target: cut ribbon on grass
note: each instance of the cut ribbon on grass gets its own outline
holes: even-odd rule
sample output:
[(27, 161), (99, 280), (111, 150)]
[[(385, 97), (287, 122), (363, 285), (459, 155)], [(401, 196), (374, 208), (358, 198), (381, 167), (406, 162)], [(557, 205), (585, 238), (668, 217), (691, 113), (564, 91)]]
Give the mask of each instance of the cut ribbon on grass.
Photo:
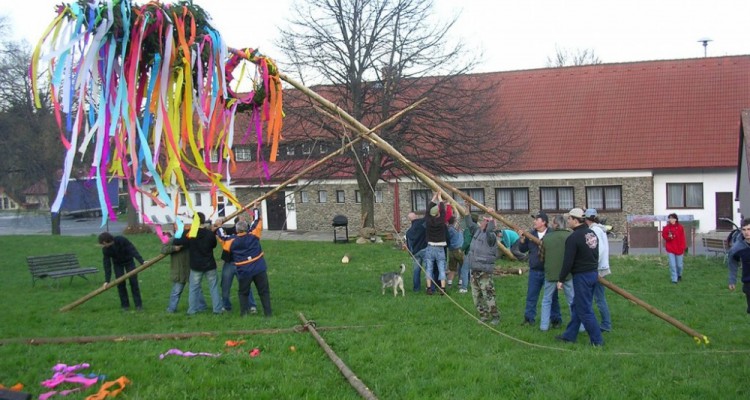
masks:
[(160, 355), (158, 358), (163, 359), (168, 356), (171, 355), (186, 357), (195, 357), (199, 356), (212, 357), (218, 357), (222, 354), (218, 353), (198, 352), (198, 353), (187, 351), (187, 352), (177, 349), (171, 349), (166, 352)]

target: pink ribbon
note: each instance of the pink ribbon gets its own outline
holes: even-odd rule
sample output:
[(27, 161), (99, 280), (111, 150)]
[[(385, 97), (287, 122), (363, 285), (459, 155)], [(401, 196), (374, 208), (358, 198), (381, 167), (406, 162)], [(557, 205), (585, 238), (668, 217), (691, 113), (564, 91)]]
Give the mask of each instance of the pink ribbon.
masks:
[(201, 352), (197, 353), (191, 352), (184, 352), (178, 349), (171, 349), (166, 352), (160, 355), (159, 358), (162, 359), (169, 355), (174, 355), (186, 357), (204, 356), (211, 357), (218, 357), (222, 354), (218, 353), (213, 353)]

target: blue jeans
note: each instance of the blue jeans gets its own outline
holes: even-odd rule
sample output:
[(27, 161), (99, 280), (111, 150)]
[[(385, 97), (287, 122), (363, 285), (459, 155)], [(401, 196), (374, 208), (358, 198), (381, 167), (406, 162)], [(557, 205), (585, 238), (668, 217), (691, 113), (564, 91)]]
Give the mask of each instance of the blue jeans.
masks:
[[(553, 295), (557, 293), (557, 281), (545, 281), (544, 286), (544, 292), (542, 302), (540, 328), (543, 331), (548, 331), (550, 324), (550, 316), (554, 297)], [(563, 282), (563, 289), (566, 300), (569, 306), (569, 310), (573, 313), (572, 307), (574, 296), (574, 289), (572, 279), (567, 281)], [(555, 322), (562, 322), (562, 319), (560, 315), (560, 320)]]
[(674, 283), (678, 282), (678, 278), (682, 277), (683, 267), (683, 255), (676, 255), (672, 253), (667, 253), (669, 261), (669, 265), (671, 276), (671, 281)]
[[(180, 298), (186, 284), (175, 282), (174, 281), (170, 295), (170, 299), (169, 304), (166, 311), (172, 313), (176, 312), (177, 308)], [(198, 298), (199, 302), (198, 311), (202, 311), (208, 308), (203, 297), (201, 292), (201, 294)]]
[[(527, 290), (526, 305), (524, 316), (525, 321), (535, 322), (537, 303), (541, 292), (546, 282), (544, 272), (542, 271), (530, 269), (529, 271), (528, 286)], [(551, 316), (551, 322), (560, 322), (562, 319), (558, 300), (557, 289), (552, 293)]]
[(188, 301), (189, 305), (187, 313), (190, 315), (194, 314), (200, 311), (200, 297), (203, 297), (201, 290), (201, 283), (204, 276), (207, 278), (212, 305), (214, 313), (220, 313), (223, 311), (223, 307), (221, 303), (221, 299), (218, 288), (217, 269), (213, 269), (208, 271), (199, 271), (191, 270), (189, 277), (189, 296)]
[[(236, 275), (236, 267), (234, 263), (224, 262), (222, 269), (222, 278), (221, 282), (222, 298), (223, 308), (228, 311), (232, 309), (232, 305), (230, 299), (231, 286)], [(249, 307), (253, 308), (257, 307), (252, 290), (250, 290), (248, 295)]]
[(599, 311), (601, 319), (600, 326), (601, 330), (610, 331), (612, 327), (610, 312), (608, 306), (605, 295), (605, 288), (602, 284), (597, 281), (594, 287), (593, 297)]
[(571, 316), (571, 320), (562, 336), (565, 339), (572, 342), (576, 341), (581, 323), (583, 324), (589, 336), (591, 345), (603, 345), (604, 343), (600, 327), (593, 310), (593, 297), (594, 287), (598, 279), (598, 272), (595, 270), (589, 272), (573, 274), (574, 297), (573, 308), (575, 312)]
[(438, 275), (437, 279), (442, 282), (446, 279), (445, 271), (446, 263), (446, 258), (445, 247), (441, 246), (434, 246), (428, 245), (426, 249), (424, 261), (425, 261), (425, 266), (427, 277), (427, 286), (430, 287), (430, 283), (433, 279), (435, 266), (436, 267), (437, 265)]
[(427, 249), (423, 249), (413, 254), (414, 259), (413, 264), (413, 291), (418, 292), (421, 290), (421, 281), (420, 277), (421, 273), (421, 265), (424, 264), (424, 258), (426, 250)]
[(460, 268), (459, 274), (459, 278), (461, 281), (460, 289), (468, 290), (469, 281), (469, 277), (470, 267), (467, 256), (465, 256), (464, 261), (461, 267)]

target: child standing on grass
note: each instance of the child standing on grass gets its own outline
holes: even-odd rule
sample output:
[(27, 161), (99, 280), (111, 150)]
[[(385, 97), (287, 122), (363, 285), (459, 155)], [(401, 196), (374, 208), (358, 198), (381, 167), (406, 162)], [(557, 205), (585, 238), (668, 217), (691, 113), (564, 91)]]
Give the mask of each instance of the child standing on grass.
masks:
[(662, 229), (662, 236), (665, 241), (665, 246), (668, 257), (672, 283), (676, 284), (682, 280), (683, 265), (684, 253), (687, 247), (685, 234), (683, 226), (679, 222), (677, 214), (672, 213), (668, 215), (668, 224)]
[(730, 291), (735, 291), (738, 264), (741, 260), (742, 268), (742, 276), (741, 281), (743, 285), (743, 291), (746, 295), (747, 307), (747, 313), (750, 314), (750, 218), (744, 218), (741, 224), (741, 230), (744, 240), (738, 241), (731, 248), (728, 255), (729, 283), (728, 287)]

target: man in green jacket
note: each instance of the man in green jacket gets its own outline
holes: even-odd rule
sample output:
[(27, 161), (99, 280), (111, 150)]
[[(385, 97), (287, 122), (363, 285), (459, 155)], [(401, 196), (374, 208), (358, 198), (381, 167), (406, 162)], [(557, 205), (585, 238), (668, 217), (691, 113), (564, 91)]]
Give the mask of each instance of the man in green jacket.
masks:
[[(565, 219), (562, 215), (558, 215), (553, 218), (550, 231), (544, 237), (542, 241), (542, 258), (544, 266), (545, 283), (544, 284), (544, 294), (542, 302), (540, 328), (543, 332), (549, 330), (550, 324), (550, 318), (553, 294), (557, 289), (556, 285), (562, 268), (565, 249), (565, 242), (571, 232), (566, 229)], [(573, 302), (574, 291), (570, 273), (563, 284), (563, 290), (570, 309)]]

